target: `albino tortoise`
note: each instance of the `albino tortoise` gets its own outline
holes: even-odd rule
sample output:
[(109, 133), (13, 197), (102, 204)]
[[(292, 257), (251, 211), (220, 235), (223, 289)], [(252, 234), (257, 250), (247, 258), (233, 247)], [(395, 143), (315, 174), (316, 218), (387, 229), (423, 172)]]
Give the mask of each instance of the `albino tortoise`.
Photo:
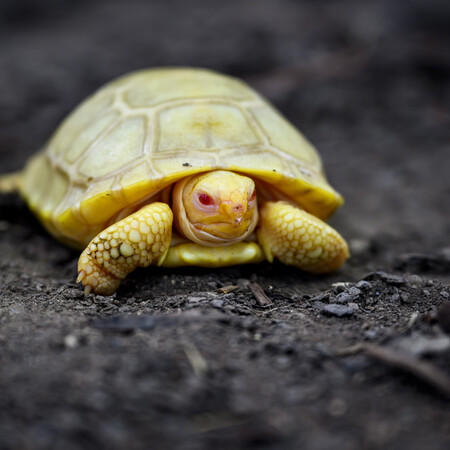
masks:
[(110, 296), (118, 287), (121, 280), (138, 266), (160, 265), (170, 267), (193, 265), (215, 267), (277, 259), (284, 263), (315, 273), (332, 271), (340, 267), (348, 257), (347, 244), (340, 235), (323, 221), (342, 204), (342, 198), (328, 183), (324, 175), (320, 158), (313, 146), (262, 97), (242, 81), (207, 70), (187, 68), (162, 68), (135, 72), (107, 84), (82, 103), (63, 122), (40, 153), (32, 158), (21, 174), (1, 178), (2, 189), (17, 187), (24, 199), (43, 224), (57, 239), (83, 250), (78, 263), (78, 278), (88, 291)]

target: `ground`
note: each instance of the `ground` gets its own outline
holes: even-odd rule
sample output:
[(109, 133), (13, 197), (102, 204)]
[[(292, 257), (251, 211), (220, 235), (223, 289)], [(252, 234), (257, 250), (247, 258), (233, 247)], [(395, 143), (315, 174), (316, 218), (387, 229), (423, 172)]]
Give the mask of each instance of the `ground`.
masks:
[(48, 1), (38, 5), (28, 1), (5, 0), (0, 7), (0, 171), (15, 171), (45, 142), (62, 118), (83, 98), (111, 78), (137, 68), (164, 65), (205, 66), (241, 77), (263, 93), (320, 149), (331, 184), (346, 197), (346, 203), (330, 221), (350, 243), (352, 257), (342, 269), (330, 276), (312, 276), (274, 263), (225, 269), (139, 270), (131, 275), (112, 298), (85, 294), (75, 282), (78, 253), (55, 242), (36, 221), (16, 195), (0, 196), (0, 449), (211, 449), (450, 449), (450, 310), (450, 218), (449, 214), (450, 70), (450, 6), (447, 0), (371, 1), (344, 0), (315, 2), (286, 0), (211, 1)]

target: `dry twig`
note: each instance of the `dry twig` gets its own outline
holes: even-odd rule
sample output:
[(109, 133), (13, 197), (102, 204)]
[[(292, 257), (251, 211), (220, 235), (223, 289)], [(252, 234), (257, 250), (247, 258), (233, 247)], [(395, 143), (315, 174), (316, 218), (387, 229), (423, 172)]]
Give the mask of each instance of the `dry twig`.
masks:
[(432, 386), (450, 398), (450, 377), (439, 368), (429, 362), (420, 360), (416, 357), (374, 344), (362, 343), (343, 350), (338, 353), (339, 356), (345, 356), (356, 353), (363, 352), (367, 355), (389, 366), (406, 371)]
[(250, 290), (254, 296), (260, 306), (265, 308), (273, 305), (273, 303), (270, 299), (265, 293), (261, 286), (259, 284), (255, 283), (249, 283), (248, 286)]
[(234, 291), (240, 288), (236, 285), (226, 285), (228, 286), (224, 286), (217, 289), (216, 291), (221, 293), (226, 294)]

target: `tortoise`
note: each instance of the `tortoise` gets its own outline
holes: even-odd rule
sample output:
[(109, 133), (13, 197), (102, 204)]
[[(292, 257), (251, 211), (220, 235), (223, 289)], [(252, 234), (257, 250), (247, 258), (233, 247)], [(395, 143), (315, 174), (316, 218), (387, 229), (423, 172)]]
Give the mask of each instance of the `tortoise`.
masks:
[(82, 251), (78, 264), (78, 280), (86, 291), (108, 296), (116, 291), (122, 279), (137, 267), (158, 266), (175, 267), (189, 265), (216, 267), (275, 260), (314, 273), (330, 272), (339, 268), (349, 256), (347, 243), (336, 231), (324, 222), (344, 201), (328, 183), (323, 172), (321, 159), (312, 144), (265, 99), (241, 80), (201, 68), (157, 68), (137, 71), (123, 76), (107, 84), (81, 103), (62, 123), (41, 151), (30, 160), (22, 172), (1, 178), (2, 190), (16, 188), (47, 230), (59, 240)]

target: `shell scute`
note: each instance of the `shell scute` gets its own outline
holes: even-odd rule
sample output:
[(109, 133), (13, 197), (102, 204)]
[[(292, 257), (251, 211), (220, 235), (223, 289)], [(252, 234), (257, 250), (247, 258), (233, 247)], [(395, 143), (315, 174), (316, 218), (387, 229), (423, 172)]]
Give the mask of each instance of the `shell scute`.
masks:
[(64, 159), (69, 165), (75, 162), (89, 147), (95, 143), (96, 139), (110, 127), (119, 118), (119, 113), (115, 111), (110, 111), (99, 117), (91, 123), (75, 138), (71, 145), (64, 154)]
[(124, 101), (132, 108), (138, 108), (149, 107), (177, 100), (205, 98), (219, 98), (240, 100), (251, 100), (255, 97), (250, 89), (245, 84), (238, 80), (230, 78), (224, 79), (224, 76), (208, 71), (199, 71), (185, 68), (182, 75), (179, 70), (173, 69), (167, 69), (162, 71), (154, 70), (151, 80), (145, 72), (136, 74), (136, 78), (132, 80), (132, 85), (124, 92)]
[(103, 176), (117, 172), (141, 155), (145, 136), (145, 123), (143, 117), (132, 117), (125, 120), (118, 125), (100, 142), (92, 148), (80, 164), (78, 169), (79, 173), (87, 177), (94, 177), (99, 178)]
[(187, 104), (173, 107), (162, 111), (159, 116), (159, 137), (157, 147), (158, 152), (183, 148), (187, 151), (194, 149), (203, 149), (207, 150), (211, 148), (221, 149), (226, 148), (234, 148), (244, 146), (254, 146), (261, 143), (255, 134), (242, 111), (233, 105), (211, 102), (213, 103)]
[(82, 103), (63, 121), (54, 134), (51, 140), (52, 151), (56, 154), (70, 150), (71, 146), (77, 139), (80, 134), (86, 130), (89, 125), (106, 112), (108, 112), (114, 100), (114, 95), (110, 94), (100, 93), (91, 97)]
[(109, 189), (108, 190), (109, 180), (105, 180), (104, 185), (100, 184), (96, 190), (97, 192), (89, 191), (79, 206), (79, 210), (80, 214), (86, 223), (92, 225), (98, 225), (107, 223), (111, 217), (123, 208), (127, 206), (122, 196), (120, 191)]
[(58, 169), (52, 169), (49, 181), (47, 191), (45, 197), (42, 202), (42, 209), (51, 213), (60, 203), (66, 194), (69, 187), (69, 180), (65, 173)]
[(275, 113), (272, 108), (266, 107), (258, 107), (251, 110), (255, 119), (261, 127), (270, 144), (274, 149), (278, 149), (283, 151), (290, 155), (297, 160), (300, 159), (309, 165), (321, 165), (320, 160), (317, 153), (314, 148), (306, 138), (293, 126), (285, 119), (281, 116)]

